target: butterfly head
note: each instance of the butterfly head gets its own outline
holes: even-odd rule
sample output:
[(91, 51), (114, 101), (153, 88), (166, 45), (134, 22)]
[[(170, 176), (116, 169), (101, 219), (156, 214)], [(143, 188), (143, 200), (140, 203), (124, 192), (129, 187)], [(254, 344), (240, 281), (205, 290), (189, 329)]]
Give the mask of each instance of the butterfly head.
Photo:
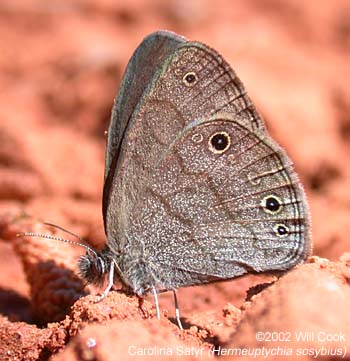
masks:
[(89, 283), (97, 285), (101, 285), (102, 284), (107, 273), (109, 268), (108, 265), (108, 260), (102, 252), (98, 252), (91, 249), (88, 249), (85, 255), (81, 256), (78, 262), (78, 267), (80, 276)]

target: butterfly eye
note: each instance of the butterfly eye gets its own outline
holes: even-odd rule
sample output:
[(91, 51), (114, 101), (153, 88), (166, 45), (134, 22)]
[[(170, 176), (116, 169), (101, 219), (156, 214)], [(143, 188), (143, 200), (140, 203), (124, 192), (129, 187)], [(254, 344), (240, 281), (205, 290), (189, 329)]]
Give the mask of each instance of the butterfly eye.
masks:
[(197, 76), (194, 72), (190, 72), (184, 75), (186, 76), (183, 77), (183, 81), (186, 86), (192, 86), (196, 83), (198, 79), (197, 80)]
[(213, 153), (220, 154), (224, 153), (230, 146), (231, 144), (231, 139), (228, 133), (224, 132), (216, 132), (210, 137), (209, 142), (209, 148)]
[(279, 236), (282, 237), (287, 236), (289, 233), (289, 228), (283, 224), (277, 224), (274, 228), (275, 233)]
[(279, 212), (282, 208), (282, 203), (281, 199), (274, 195), (270, 195), (268, 196), (263, 198), (263, 199), (261, 202), (262, 207), (264, 208), (266, 212), (273, 214), (275, 214)]

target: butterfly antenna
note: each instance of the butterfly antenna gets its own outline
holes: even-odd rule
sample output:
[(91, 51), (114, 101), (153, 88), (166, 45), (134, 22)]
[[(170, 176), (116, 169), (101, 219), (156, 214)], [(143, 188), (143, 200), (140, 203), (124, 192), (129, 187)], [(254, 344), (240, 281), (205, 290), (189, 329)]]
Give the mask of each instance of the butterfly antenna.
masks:
[[(28, 236), (29, 237), (37, 237), (44, 238), (46, 239), (59, 241), (75, 245), (79, 246), (84, 248), (95, 255), (97, 258), (97, 253), (90, 247), (82, 243), (54, 236), (46, 234), (37, 233), (31, 232), (22, 232), (15, 235), (18, 237)], [(59, 228), (61, 227), (56, 227)]]
[(44, 225), (47, 225), (60, 230), (76, 238), (82, 242), (86, 243), (86, 241), (82, 238), (74, 233), (62, 227), (52, 223), (48, 222), (43, 222)]

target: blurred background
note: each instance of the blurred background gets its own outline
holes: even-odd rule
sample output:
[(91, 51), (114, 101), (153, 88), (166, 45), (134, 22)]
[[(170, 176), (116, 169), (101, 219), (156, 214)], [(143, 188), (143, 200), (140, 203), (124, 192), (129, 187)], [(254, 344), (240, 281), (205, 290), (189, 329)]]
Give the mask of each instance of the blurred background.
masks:
[[(26, 214), (36, 220), (50, 221), (72, 230), (96, 245), (105, 242), (101, 210), (105, 145), (104, 131), (108, 128), (110, 112), (121, 77), (128, 61), (137, 46), (147, 34), (159, 29), (168, 29), (205, 43), (219, 51), (241, 78), (250, 96), (264, 117), (272, 135), (288, 152), (306, 189), (310, 204), (313, 223), (314, 254), (334, 260), (350, 249), (350, 100), (349, 89), (350, 67), (350, 4), (348, 0), (327, 1), (273, 0), (166, 0), (66, 0), (0, 0), (0, 219)], [(236, 306), (242, 304), (250, 277), (230, 282), (179, 290), (182, 312), (215, 307), (220, 310), (227, 301), (237, 300)], [(29, 292), (22, 267), (9, 243), (0, 242), (0, 288), (12, 289), (25, 298)], [(170, 296), (165, 295), (161, 300), (165, 306)]]

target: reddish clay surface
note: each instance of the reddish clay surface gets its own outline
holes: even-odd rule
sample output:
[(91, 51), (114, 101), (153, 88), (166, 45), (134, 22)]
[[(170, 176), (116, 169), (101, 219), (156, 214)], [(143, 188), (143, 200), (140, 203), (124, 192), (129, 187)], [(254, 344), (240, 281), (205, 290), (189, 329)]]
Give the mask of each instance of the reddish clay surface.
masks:
[[(350, 6), (347, 0), (330, 1), (266, 0), (232, 1), (187, 0), (151, 1), (80, 0), (39, 2), (35, 0), (1, 0), (0, 6), (0, 255), (0, 360), (150, 360), (160, 353), (167, 353), (160, 359), (207, 359), (213, 350), (222, 357), (253, 359), (253, 352), (258, 359), (314, 359), (316, 354), (326, 360), (350, 358), (350, 257), (349, 250), (350, 216), (350, 95), (349, 90)], [(206, 286), (179, 289), (178, 294), (184, 331), (175, 326), (172, 293), (160, 295), (162, 318), (157, 321), (151, 297), (142, 303), (134, 296), (112, 291), (100, 304), (93, 303), (92, 288), (85, 288), (75, 271), (77, 257), (83, 251), (67, 244), (32, 238), (16, 238), (16, 232), (28, 231), (60, 233), (39, 223), (45, 220), (60, 225), (78, 234), (97, 247), (105, 242), (101, 211), (105, 141), (110, 111), (120, 78), (130, 56), (143, 37), (156, 29), (168, 29), (215, 47), (236, 70), (265, 119), (273, 136), (287, 151), (293, 160), (309, 198), (313, 223), (314, 257), (277, 280), (269, 275), (253, 276)]]

